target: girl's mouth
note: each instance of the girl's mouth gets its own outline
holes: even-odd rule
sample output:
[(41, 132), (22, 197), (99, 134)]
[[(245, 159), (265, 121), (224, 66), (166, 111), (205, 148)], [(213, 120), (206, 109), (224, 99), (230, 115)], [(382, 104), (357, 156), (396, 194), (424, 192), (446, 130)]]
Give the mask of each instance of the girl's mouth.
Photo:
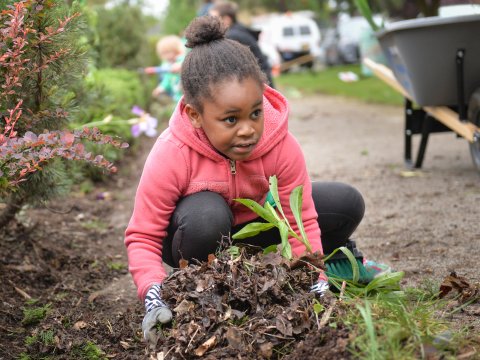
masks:
[(238, 144), (233, 146), (233, 147), (237, 153), (246, 153), (251, 152), (256, 144), (257, 143), (248, 143), (246, 144)]

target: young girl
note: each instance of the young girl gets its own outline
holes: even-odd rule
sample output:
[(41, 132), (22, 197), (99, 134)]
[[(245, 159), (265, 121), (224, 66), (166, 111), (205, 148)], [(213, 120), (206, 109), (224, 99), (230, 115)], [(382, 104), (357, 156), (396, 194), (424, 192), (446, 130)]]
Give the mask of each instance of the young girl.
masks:
[[(210, 253), (215, 253), (223, 236), (233, 234), (247, 224), (259, 220), (253, 212), (233, 199), (248, 198), (264, 204), (269, 188), (269, 177), (276, 174), (281, 203), (288, 204), (290, 194), (295, 187), (303, 184), (303, 223), (314, 252), (328, 253), (345, 244), (363, 217), (364, 205), (362, 196), (352, 187), (338, 183), (311, 183), (300, 146), (288, 129), (288, 103), (280, 93), (265, 85), (266, 80), (255, 58), (248, 48), (235, 41), (226, 39), (220, 21), (213, 17), (207, 16), (194, 19), (186, 31), (187, 47), (191, 48), (183, 63), (181, 77), (184, 94), (169, 122), (169, 126), (159, 137), (147, 159), (136, 195), (134, 211), (126, 232), (125, 242), (128, 250), (129, 268), (138, 289), (138, 296), (145, 301), (146, 313), (142, 326), (146, 340), (155, 339), (155, 324), (169, 322), (173, 315), (161, 298), (161, 284), (167, 275), (162, 262), (177, 268), (180, 259), (205, 261)], [(241, 241), (263, 247), (281, 242), (279, 233), (276, 228)], [(323, 273), (312, 289), (322, 295), (328, 288), (327, 277)], [(294, 256), (301, 256), (305, 251), (304, 245), (292, 237), (290, 240)], [(284, 210), (291, 224), (297, 224), (289, 207), (285, 205)]]

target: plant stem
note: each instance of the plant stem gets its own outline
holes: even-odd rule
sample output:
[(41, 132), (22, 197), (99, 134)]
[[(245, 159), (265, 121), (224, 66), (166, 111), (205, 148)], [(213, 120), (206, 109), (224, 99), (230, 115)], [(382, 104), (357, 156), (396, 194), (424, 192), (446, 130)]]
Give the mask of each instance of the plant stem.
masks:
[(134, 124), (139, 120), (136, 118), (131, 118), (133, 119), (123, 120), (110, 120), (108, 121), (102, 120), (89, 123), (76, 127), (75, 128), (75, 129), (79, 129), (95, 127), (108, 124), (125, 124), (123, 123), (130, 124)]

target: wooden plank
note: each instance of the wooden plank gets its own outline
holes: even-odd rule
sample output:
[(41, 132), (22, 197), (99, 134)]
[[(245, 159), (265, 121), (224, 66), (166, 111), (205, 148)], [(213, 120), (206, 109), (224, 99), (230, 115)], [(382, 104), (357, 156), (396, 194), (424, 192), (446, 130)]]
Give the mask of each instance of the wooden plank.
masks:
[(309, 62), (314, 61), (314, 57), (310, 54), (306, 54), (292, 60), (285, 62), (280, 65), (280, 70), (283, 71), (287, 70), (292, 67), (296, 65), (301, 65)]
[[(474, 133), (480, 133), (480, 129), (472, 123), (459, 120), (458, 113), (447, 107), (441, 106), (424, 106), (423, 109), (433, 116), (439, 121), (467, 140), (472, 143), (474, 140)], [(413, 101), (414, 101), (407, 92), (396, 79), (393, 73), (389, 68), (382, 64), (377, 63), (366, 57), (363, 62), (369, 68), (370, 68), (375, 75), (404, 96)]]

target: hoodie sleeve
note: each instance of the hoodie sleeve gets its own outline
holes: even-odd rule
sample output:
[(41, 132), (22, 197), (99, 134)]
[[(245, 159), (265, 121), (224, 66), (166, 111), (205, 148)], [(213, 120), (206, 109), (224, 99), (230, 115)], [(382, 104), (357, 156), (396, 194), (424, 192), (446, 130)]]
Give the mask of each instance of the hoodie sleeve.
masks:
[[(312, 196), (312, 190), (311, 181), (308, 174), (303, 153), (299, 144), (295, 138), (289, 132), (280, 145), (281, 147), (277, 159), (275, 173), (277, 175), (279, 195), (283, 210), (294, 231), (298, 234), (300, 233), (293, 214), (290, 208), (290, 194), (298, 185), (303, 185), (302, 218), (305, 230), (313, 252), (318, 252), (323, 253), (320, 234), (320, 229), (318, 225), (316, 212)], [(293, 256), (301, 256), (306, 250), (305, 246), (298, 240), (294, 238), (289, 239), (292, 248)]]
[(133, 213), (125, 233), (125, 243), (127, 250), (129, 270), (137, 287), (139, 299), (143, 299), (150, 286), (155, 283), (162, 283), (166, 275), (162, 259), (163, 240), (166, 236), (166, 231), (171, 216), (180, 197), (187, 178), (186, 172), (188, 168), (181, 150), (174, 144), (159, 137), (146, 161), (136, 193)]

